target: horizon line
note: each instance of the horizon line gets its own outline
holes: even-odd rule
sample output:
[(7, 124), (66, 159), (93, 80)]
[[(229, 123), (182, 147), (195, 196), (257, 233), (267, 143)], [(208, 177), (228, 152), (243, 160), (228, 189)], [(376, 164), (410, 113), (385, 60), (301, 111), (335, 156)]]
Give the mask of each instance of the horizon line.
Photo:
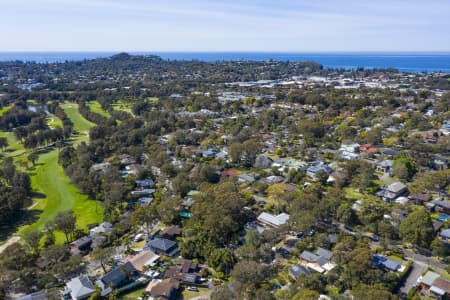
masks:
[(264, 51), (260, 50), (254, 51), (243, 50), (221, 51), (212, 50), (214, 51), (202, 50), (197, 51), (187, 50), (157, 50), (155, 51), (149, 50), (81, 50), (18, 50), (0, 50), (0, 53), (118, 53), (116, 54), (123, 53), (151, 54), (164, 53), (218, 53), (218, 54), (225, 53), (236, 54), (244, 53), (253, 54), (251, 53), (270, 54), (346, 54), (350, 53), (355, 54), (386, 54), (390, 53), (395, 54), (418, 54), (433, 53), (450, 54), (450, 50), (436, 50), (406, 51), (397, 50), (393, 51), (389, 50), (384, 51), (354, 51), (334, 50), (326, 51), (322, 50), (312, 51)]

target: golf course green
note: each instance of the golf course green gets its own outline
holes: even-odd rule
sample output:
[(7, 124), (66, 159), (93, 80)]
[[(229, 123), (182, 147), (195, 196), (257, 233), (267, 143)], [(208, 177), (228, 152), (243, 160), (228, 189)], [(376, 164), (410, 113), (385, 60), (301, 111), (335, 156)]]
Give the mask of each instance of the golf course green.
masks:
[[(21, 226), (18, 231), (18, 235), (22, 235), (25, 231), (37, 229), (42, 230), (46, 223), (54, 218), (58, 212), (73, 210), (77, 218), (77, 227), (81, 229), (87, 229), (87, 225), (101, 221), (103, 217), (103, 208), (99, 201), (91, 200), (85, 195), (80, 193), (78, 189), (65, 174), (62, 167), (58, 163), (58, 159), (59, 149), (49, 149), (49, 151), (40, 155), (35, 167), (27, 171), (30, 175), (33, 192), (37, 195), (33, 199), (33, 204), (29, 209), (38, 211), (38, 217), (37, 221), (31, 224)], [(88, 142), (89, 138), (89, 129), (95, 125), (82, 117), (78, 110), (78, 104), (74, 103), (66, 103), (61, 106), (74, 124), (74, 132), (73, 141), (75, 145), (83, 141)], [(63, 243), (65, 240), (63, 233), (56, 233), (56, 243)], [(15, 146), (20, 148), (19, 143), (15, 143)], [(8, 136), (11, 133), (1, 133)]]

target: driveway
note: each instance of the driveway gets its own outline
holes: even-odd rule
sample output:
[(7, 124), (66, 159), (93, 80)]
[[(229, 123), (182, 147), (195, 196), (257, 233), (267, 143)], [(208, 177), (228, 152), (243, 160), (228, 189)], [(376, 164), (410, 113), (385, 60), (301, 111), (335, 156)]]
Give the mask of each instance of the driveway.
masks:
[(407, 277), (404, 280), (399, 289), (400, 294), (407, 294), (410, 289), (414, 286), (415, 286), (418, 279), (421, 275), (423, 271), (427, 268), (427, 265), (422, 263), (414, 262), (412, 265)]

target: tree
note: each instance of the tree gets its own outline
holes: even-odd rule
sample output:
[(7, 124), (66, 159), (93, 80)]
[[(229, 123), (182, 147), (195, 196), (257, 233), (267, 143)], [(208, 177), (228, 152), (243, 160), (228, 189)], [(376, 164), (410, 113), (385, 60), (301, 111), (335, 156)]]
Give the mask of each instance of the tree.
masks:
[(8, 141), (6, 137), (0, 137), (0, 147), (3, 151), (7, 146), (8, 148)]
[(402, 157), (404, 158), (398, 158), (394, 160), (393, 167), (393, 174), (397, 177), (403, 180), (408, 180), (408, 181), (412, 179), (416, 172), (415, 164), (414, 163), (411, 159)]
[(340, 205), (337, 210), (337, 219), (341, 222), (345, 224), (352, 225), (357, 223), (357, 217), (354, 211), (350, 205), (344, 203)]
[(87, 299), (90, 300), (100, 300), (101, 298), (101, 289), (98, 287), (96, 287), (96, 291)]
[(209, 165), (205, 165), (201, 167), (199, 174), (200, 180), (203, 181), (211, 183), (216, 183), (220, 180), (220, 176), (217, 172), (217, 171), (213, 166)]
[(162, 222), (166, 224), (172, 224), (178, 217), (179, 219), (179, 208), (181, 204), (181, 198), (178, 196), (170, 195), (165, 193), (161, 195), (161, 199), (156, 208), (159, 217)]
[(430, 246), (433, 252), (433, 256), (434, 255), (442, 257), (449, 256), (450, 254), (450, 248), (449, 248), (445, 245), (443, 241), (438, 238), (434, 239)]
[(113, 247), (108, 247), (106, 248), (97, 248), (92, 251), (91, 255), (93, 259), (99, 261), (100, 264), (104, 272), (106, 273), (106, 262), (111, 259), (111, 257), (113, 254), (115, 250)]
[(37, 230), (30, 230), (32, 231), (27, 231), (25, 232), (23, 237), (25, 241), (27, 244), (35, 254), (39, 254), (39, 244), (43, 234), (41, 231)]
[(236, 262), (236, 258), (234, 255), (233, 251), (227, 248), (219, 248), (211, 247), (211, 249), (206, 255), (206, 260), (209, 266), (213, 267), (216, 271), (221, 272), (228, 275), (233, 266)]
[(361, 201), (360, 209), (358, 215), (359, 220), (365, 225), (373, 224), (378, 221), (382, 220), (384, 215), (387, 211), (387, 208), (384, 202), (377, 198), (373, 197), (365, 198)]
[(424, 207), (417, 207), (414, 211), (407, 216), (400, 224), (399, 232), (402, 240), (418, 245), (422, 247), (428, 247), (434, 238), (434, 230), (432, 222), (430, 216)]
[(74, 238), (74, 234), (76, 227), (76, 217), (73, 212), (74, 211), (68, 211), (64, 212), (61, 212), (57, 214), (54, 220), (55, 226), (56, 229), (63, 232), (65, 235), (67, 243), (69, 243)]
[(38, 154), (36, 152), (32, 152), (27, 156), (27, 160), (31, 162), (33, 166), (34, 168), (35, 166), (35, 164), (38, 158)]
[(253, 299), (256, 291), (261, 285), (264, 282), (265, 278), (264, 270), (263, 266), (259, 263), (251, 261), (239, 261), (234, 267), (231, 273), (231, 276), (235, 282), (235, 288), (239, 295), (241, 295), (248, 299)]
[(395, 229), (391, 223), (383, 220), (383, 221), (378, 222), (377, 231), (378, 235), (384, 238), (390, 239), (394, 238), (395, 234)]
[(190, 257), (194, 257), (200, 254), (204, 257), (207, 250), (204, 246), (211, 244), (219, 248), (223, 248), (229, 244), (232, 239), (240, 231), (247, 220), (247, 214), (243, 207), (252, 199), (239, 192), (238, 188), (233, 182), (225, 181), (211, 186), (205, 185), (200, 194), (196, 195), (196, 200), (192, 207), (191, 212), (192, 216), (185, 224), (183, 232), (183, 240), (180, 249)]
[(240, 163), (242, 156), (243, 152), (243, 148), (241, 144), (239, 144), (233, 143), (235, 144), (231, 144), (228, 149), (228, 153), (230, 157), (232, 162), (236, 163)]
[(307, 289), (303, 289), (296, 293), (292, 299), (293, 300), (315, 300), (319, 299), (320, 295), (317, 291)]
[(374, 286), (370, 286), (362, 285), (363, 286), (359, 286), (352, 291), (353, 296), (355, 300), (364, 300), (368, 299), (375, 300), (395, 300), (399, 298), (397, 297), (388, 291), (382, 286), (378, 285)]
[(220, 287), (214, 290), (212, 294), (211, 295), (211, 300), (232, 300), (236, 299), (236, 298), (232, 290), (227, 286), (223, 287)]
[(138, 226), (144, 225), (146, 230), (147, 235), (150, 235), (150, 230), (151, 232), (152, 225), (157, 219), (158, 214), (154, 206), (152, 205), (148, 205), (150, 206), (145, 206), (137, 208), (133, 213), (131, 217), (132, 223), (133, 225)]

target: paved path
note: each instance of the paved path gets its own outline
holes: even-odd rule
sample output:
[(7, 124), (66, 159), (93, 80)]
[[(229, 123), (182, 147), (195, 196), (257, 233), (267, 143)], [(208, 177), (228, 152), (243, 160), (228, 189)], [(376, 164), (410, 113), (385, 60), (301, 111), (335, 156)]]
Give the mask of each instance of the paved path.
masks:
[(13, 244), (19, 241), (20, 239), (20, 237), (16, 236), (12, 236), (14, 237), (9, 238), (4, 244), (0, 246), (0, 254), (8, 247)]

